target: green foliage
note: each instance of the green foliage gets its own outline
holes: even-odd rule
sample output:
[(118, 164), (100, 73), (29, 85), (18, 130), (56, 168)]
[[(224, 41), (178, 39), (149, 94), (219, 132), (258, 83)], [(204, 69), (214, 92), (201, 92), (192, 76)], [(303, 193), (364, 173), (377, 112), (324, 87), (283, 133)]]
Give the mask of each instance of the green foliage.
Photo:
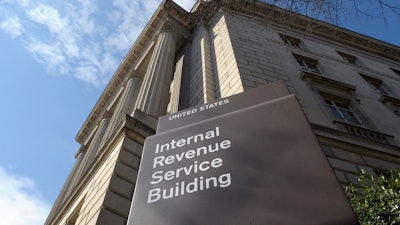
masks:
[(363, 171), (360, 175), (359, 179), (361, 187), (356, 187), (352, 185), (346, 187), (346, 192), (350, 199), (350, 201), (357, 215), (360, 222), (365, 225), (391, 225), (400, 224), (400, 170), (391, 171), (386, 175), (381, 175), (377, 177), (371, 176), (367, 174)]

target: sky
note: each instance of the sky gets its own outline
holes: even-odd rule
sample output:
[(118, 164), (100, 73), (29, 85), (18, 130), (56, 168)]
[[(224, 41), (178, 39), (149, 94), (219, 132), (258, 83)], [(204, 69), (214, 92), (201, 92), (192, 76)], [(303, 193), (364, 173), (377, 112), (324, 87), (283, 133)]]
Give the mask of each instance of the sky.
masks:
[[(0, 0), (0, 129), (0, 219), (0, 225), (38, 225), (43, 223), (75, 161), (74, 156), (79, 147), (74, 138), (119, 64), (159, 4), (161, 0), (36, 0)], [(389, 17), (387, 25), (380, 21), (350, 21), (342, 25), (351, 30), (400, 46), (399, 17)], [(178, 4), (188, 10), (193, 6), (195, 0), (176, 0)]]

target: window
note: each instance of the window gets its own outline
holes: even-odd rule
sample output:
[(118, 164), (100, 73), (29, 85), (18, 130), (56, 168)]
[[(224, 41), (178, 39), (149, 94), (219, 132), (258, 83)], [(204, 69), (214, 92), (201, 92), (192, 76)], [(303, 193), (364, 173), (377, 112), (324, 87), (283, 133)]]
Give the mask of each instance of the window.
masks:
[(400, 117), (400, 104), (393, 102), (392, 102), (389, 107), (389, 108), (396, 116)]
[(400, 99), (396, 98), (392, 96), (384, 95), (382, 95), (380, 101), (390, 109), (396, 116), (400, 117)]
[(303, 71), (315, 73), (321, 74), (321, 72), (317, 66), (318, 62), (317, 60), (313, 59), (298, 55), (294, 55), (299, 65)]
[(396, 75), (400, 76), (400, 70), (398, 70), (391, 68), (391, 69)]
[(379, 93), (382, 94), (388, 95), (389, 93), (385, 87), (383, 85), (382, 80), (379, 80), (379, 79), (364, 75), (365, 74), (360, 74), (367, 83), (374, 89)]
[(279, 35), (283, 41), (285, 43), (290, 46), (299, 48), (300, 46), (300, 41), (301, 43), (300, 39), (292, 37), (287, 35), (281, 34), (279, 34)]
[[(365, 114), (360, 109), (356, 103), (357, 101), (355, 94), (355, 86), (352, 90), (351, 86), (342, 85), (342, 87), (337, 87), (338, 85), (335, 86), (336, 90), (324, 89), (318, 90), (320, 98), (326, 106), (325, 111), (330, 114), (334, 118), (333, 123), (339, 131), (345, 132), (358, 137), (371, 141), (383, 143), (387, 143), (391, 144), (394, 137), (390, 134), (386, 134), (374, 129), (374, 126)], [(346, 95), (346, 90), (341, 88), (345, 88), (350, 91), (354, 94)], [(382, 95), (382, 97), (387, 97), (386, 95)]]
[(358, 65), (357, 61), (357, 57), (354, 56), (349, 54), (337, 51), (340, 56), (347, 62), (351, 64)]
[(361, 122), (357, 115), (355, 114), (349, 105), (349, 104), (342, 101), (335, 100), (324, 97), (325, 102), (336, 119), (349, 123), (357, 124), (361, 124)]
[(396, 109), (393, 110), (393, 112), (396, 116), (400, 117), (400, 107), (393, 106), (395, 107), (392, 107)]

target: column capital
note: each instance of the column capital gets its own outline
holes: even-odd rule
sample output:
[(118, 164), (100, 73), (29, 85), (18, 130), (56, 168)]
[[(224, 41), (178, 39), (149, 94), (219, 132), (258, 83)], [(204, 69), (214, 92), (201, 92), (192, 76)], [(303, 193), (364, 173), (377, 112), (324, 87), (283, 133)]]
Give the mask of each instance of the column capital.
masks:
[(178, 39), (182, 38), (185, 39), (191, 40), (192, 38), (192, 33), (184, 26), (173, 18), (168, 16), (166, 16), (166, 19), (165, 17), (162, 27), (161, 25), (160, 33), (163, 32), (173, 32), (177, 38)]
[(98, 121), (97, 124), (98, 125), (104, 121), (106, 120), (110, 120), (110, 119), (112, 116), (112, 112), (108, 111), (105, 111), (101, 120)]
[(166, 113), (168, 101), (170, 83), (171, 83), (175, 58), (175, 54), (177, 39), (176, 32), (171, 31), (170, 27), (165, 27), (158, 35), (155, 47), (152, 55), (141, 87), (139, 100), (137, 106), (143, 112), (156, 118)]
[(164, 32), (172, 33), (173, 34), (177, 37), (179, 36), (179, 32), (177, 32), (173, 25), (167, 23), (163, 25), (158, 35), (159, 35)]

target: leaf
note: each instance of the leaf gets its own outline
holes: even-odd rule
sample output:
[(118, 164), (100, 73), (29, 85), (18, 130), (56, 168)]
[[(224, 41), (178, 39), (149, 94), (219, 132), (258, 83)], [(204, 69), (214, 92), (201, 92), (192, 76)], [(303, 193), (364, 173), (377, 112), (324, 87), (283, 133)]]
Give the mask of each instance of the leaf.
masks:
[(354, 209), (358, 217), (359, 221), (363, 224), (400, 224), (400, 169), (395, 171), (391, 171), (387, 174), (374, 177), (367, 174), (363, 170), (359, 176), (361, 187), (356, 187), (352, 185), (347, 186), (345, 190)]

